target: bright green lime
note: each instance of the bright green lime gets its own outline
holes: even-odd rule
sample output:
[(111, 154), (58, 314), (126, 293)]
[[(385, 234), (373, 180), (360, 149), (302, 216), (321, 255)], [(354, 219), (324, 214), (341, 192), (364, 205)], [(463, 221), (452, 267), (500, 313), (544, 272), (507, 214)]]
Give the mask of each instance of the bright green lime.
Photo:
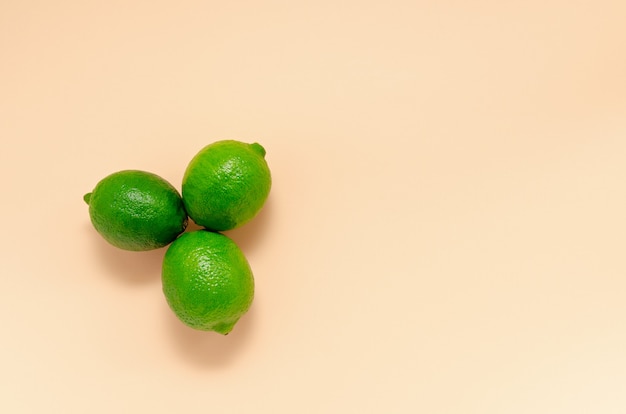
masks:
[(254, 294), (254, 281), (251, 269), (244, 255), (237, 245), (225, 235), (204, 230), (185, 233), (170, 245), (163, 260), (162, 275), (163, 292), (170, 307), (181, 321), (194, 329), (217, 332), (223, 334), (229, 333), (241, 316), (247, 312), (253, 300)]
[(134, 170), (125, 170), (111, 174), (100, 181), (91, 193), (85, 194), (84, 199), (88, 204), (91, 221), (96, 230), (111, 244), (122, 249), (136, 251), (150, 250), (162, 247), (172, 242), (187, 227), (187, 215), (179, 193), (172, 185), (162, 178), (149, 172)]
[(258, 143), (249, 144), (233, 140), (222, 140), (206, 146), (192, 159), (187, 168), (182, 182), (182, 198), (189, 216), (198, 224), (214, 231), (223, 231), (236, 228), (251, 220), (261, 209), (269, 195), (271, 184), (271, 174), (265, 158), (265, 149)]

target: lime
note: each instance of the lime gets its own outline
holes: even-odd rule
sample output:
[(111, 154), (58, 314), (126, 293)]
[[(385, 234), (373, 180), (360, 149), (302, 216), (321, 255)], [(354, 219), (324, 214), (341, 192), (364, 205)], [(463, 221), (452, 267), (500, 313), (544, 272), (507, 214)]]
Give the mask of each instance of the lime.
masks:
[(223, 334), (229, 333), (241, 316), (247, 312), (253, 300), (254, 292), (254, 281), (251, 269), (244, 255), (235, 242), (225, 235), (204, 230), (199, 230), (183, 234), (169, 246), (164, 257), (162, 271), (163, 292), (171, 309), (183, 323), (195, 329), (207, 331), (213, 331)]
[(224, 140), (215, 142), (205, 147), (191, 160), (184, 174), (182, 186), (182, 198), (189, 216), (198, 224), (210, 230), (223, 231), (236, 228), (251, 220), (260, 210), (268, 197), (271, 185), (271, 174), (265, 158), (265, 149), (258, 143), (249, 144), (233, 140)]
[(99, 234), (111, 244), (122, 249), (136, 251), (150, 250), (162, 247), (172, 242), (187, 227), (187, 215), (179, 193), (172, 185), (162, 178), (152, 173), (135, 170), (125, 170), (111, 174), (100, 181), (91, 193), (85, 194), (84, 199), (89, 205), (89, 212), (92, 224)]

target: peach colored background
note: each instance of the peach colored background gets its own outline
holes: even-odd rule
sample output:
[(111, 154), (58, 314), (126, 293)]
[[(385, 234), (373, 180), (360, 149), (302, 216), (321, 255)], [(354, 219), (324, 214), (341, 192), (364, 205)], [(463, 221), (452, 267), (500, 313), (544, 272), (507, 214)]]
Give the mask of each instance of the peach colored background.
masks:
[[(0, 411), (8, 413), (216, 412), (227, 413), (625, 413), (626, 407), (626, 4), (622, 0), (568, 1), (177, 1), (51, 1), (5, 0), (0, 3), (0, 114), (2, 217)], [(246, 252), (258, 280), (255, 305), (228, 337), (188, 330), (170, 313), (160, 290), (160, 262), (164, 251), (129, 253), (110, 247), (92, 229), (82, 197), (106, 174), (131, 167), (160, 174), (179, 188), (186, 163), (203, 146), (222, 137), (263, 143), (275, 182), (268, 204), (253, 223), (230, 234)]]

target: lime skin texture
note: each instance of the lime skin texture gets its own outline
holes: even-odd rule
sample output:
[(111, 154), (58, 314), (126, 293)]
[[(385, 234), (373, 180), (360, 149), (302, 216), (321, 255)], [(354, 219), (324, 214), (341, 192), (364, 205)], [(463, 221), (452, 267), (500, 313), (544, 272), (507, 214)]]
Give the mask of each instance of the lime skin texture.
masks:
[(167, 303), (178, 319), (188, 326), (198, 330), (217, 332), (226, 335), (231, 331), (241, 316), (249, 310), (254, 297), (254, 280), (251, 268), (245, 256), (233, 240), (223, 234), (204, 230), (197, 230), (183, 234), (169, 246), (164, 257), (162, 267), (162, 287)]
[(109, 175), (98, 182), (92, 192), (85, 195), (84, 199), (89, 206), (90, 219), (97, 232), (112, 245), (125, 250), (136, 251), (145, 251), (164, 247), (173, 241), (186, 229), (188, 218), (180, 194), (170, 183), (153, 173), (137, 170), (122, 170)]

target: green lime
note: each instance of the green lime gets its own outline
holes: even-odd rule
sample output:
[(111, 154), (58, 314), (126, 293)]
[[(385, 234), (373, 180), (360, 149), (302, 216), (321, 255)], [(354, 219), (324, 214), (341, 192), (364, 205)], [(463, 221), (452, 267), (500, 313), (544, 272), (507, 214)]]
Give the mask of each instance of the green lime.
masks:
[(265, 158), (265, 149), (258, 143), (249, 144), (233, 140), (223, 140), (211, 144), (203, 148), (190, 162), (185, 172), (182, 185), (182, 198), (189, 216), (198, 224), (214, 231), (223, 231), (236, 228), (251, 220), (260, 210), (268, 197), (271, 185), (271, 174)]
[(136, 251), (150, 250), (162, 247), (172, 242), (187, 227), (187, 215), (179, 193), (172, 185), (162, 178), (149, 172), (134, 170), (125, 170), (111, 174), (100, 181), (91, 193), (85, 194), (84, 199), (89, 205), (89, 212), (92, 224), (101, 236), (111, 244), (122, 249)]
[(223, 234), (202, 230), (184, 233), (169, 246), (164, 257), (162, 271), (163, 292), (170, 307), (179, 319), (185, 324), (195, 329), (207, 331), (213, 331), (223, 334), (229, 333), (241, 316), (247, 312), (253, 300), (254, 294), (254, 281), (251, 269), (244, 255), (235, 242)]

